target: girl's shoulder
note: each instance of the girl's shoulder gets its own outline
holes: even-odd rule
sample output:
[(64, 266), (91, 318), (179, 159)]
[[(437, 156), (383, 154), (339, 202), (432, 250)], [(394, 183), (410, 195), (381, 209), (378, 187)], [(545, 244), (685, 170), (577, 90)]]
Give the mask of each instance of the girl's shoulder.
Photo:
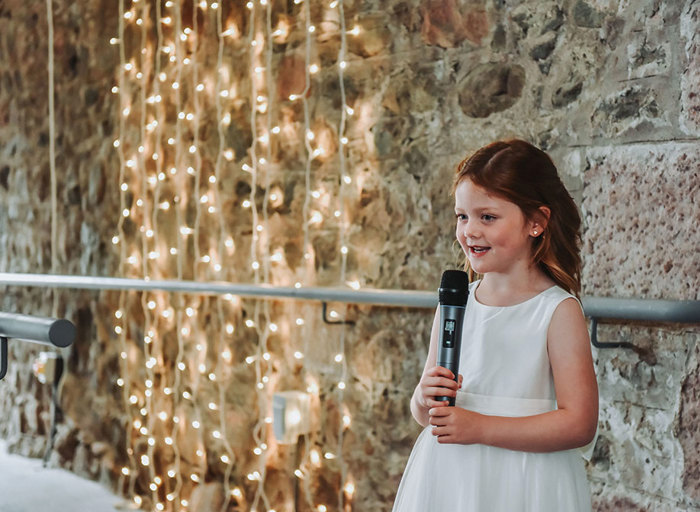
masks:
[[(557, 311), (561, 309), (563, 313), (568, 316), (572, 315), (579, 316), (578, 312), (585, 316), (581, 301), (573, 294), (564, 289), (558, 285), (554, 285), (542, 293), (543, 299), (547, 300), (552, 315)], [(573, 299), (573, 301), (568, 301), (572, 304), (566, 306), (558, 307), (568, 299)]]

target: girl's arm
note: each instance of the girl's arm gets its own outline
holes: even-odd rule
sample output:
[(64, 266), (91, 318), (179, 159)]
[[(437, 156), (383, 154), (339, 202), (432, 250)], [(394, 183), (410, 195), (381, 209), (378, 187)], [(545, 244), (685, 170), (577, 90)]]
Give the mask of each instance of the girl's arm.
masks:
[(598, 417), (598, 391), (586, 323), (580, 307), (576, 300), (571, 298), (563, 301), (555, 310), (547, 333), (547, 345), (553, 376), (558, 409), (538, 415), (515, 418), (484, 415), (456, 407), (430, 409), (430, 423), (435, 426), (433, 432), (441, 443), (483, 444), (521, 451), (536, 452), (549, 452), (577, 448), (585, 445), (592, 440), (596, 432)]
[(448, 403), (434, 400), (434, 396), (455, 396), (458, 385), (454, 380), (454, 374), (445, 368), (436, 366), (437, 358), (437, 349), (439, 333), (440, 312), (437, 308), (431, 332), (429, 351), (420, 381), (414, 391), (411, 401), (411, 411), (415, 419), (421, 426), (426, 427), (429, 423), (429, 411), (433, 408), (445, 407)]

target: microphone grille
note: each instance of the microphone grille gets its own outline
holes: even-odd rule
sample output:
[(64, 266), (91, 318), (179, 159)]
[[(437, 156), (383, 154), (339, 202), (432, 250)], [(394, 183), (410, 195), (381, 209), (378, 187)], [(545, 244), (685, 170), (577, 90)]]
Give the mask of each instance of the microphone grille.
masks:
[(440, 304), (459, 306), (465, 306), (468, 298), (469, 290), (469, 280), (466, 272), (458, 270), (448, 270), (443, 273), (439, 290), (439, 300)]

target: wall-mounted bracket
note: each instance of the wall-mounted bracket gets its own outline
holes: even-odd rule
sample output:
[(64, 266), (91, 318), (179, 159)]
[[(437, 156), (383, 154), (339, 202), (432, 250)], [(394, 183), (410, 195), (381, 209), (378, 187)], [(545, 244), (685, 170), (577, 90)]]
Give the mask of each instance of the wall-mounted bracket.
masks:
[(612, 348), (618, 348), (635, 349), (634, 345), (628, 342), (623, 341), (615, 342), (599, 342), (597, 336), (597, 332), (598, 322), (596, 318), (592, 317), (591, 320), (591, 333), (590, 337), (592, 345), (597, 348), (601, 349)]
[(7, 372), (8, 366), (8, 339), (5, 337), (0, 337), (0, 381), (4, 378)]
[(326, 301), (322, 302), (322, 315), (324, 323), (332, 325), (355, 325), (355, 321), (343, 320), (329, 320), (327, 316), (327, 304)]

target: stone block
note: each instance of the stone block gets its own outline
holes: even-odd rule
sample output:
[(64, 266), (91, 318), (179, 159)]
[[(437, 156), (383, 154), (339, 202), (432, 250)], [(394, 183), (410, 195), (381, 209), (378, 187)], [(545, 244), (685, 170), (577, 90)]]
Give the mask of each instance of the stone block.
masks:
[(522, 95), (526, 79), (525, 69), (521, 66), (516, 64), (512, 65), (497, 63), (480, 65), (470, 72), (459, 86), (460, 90), (459, 103), (465, 115), (475, 118), (484, 118), (512, 107)]
[(421, 35), (424, 43), (428, 45), (435, 45), (444, 48), (451, 48), (458, 47), (466, 40), (475, 45), (480, 45), (482, 40), (489, 33), (489, 24), (486, 10), (481, 6), (463, 6), (461, 0), (423, 0), (421, 4), (421, 12), (423, 20)]
[(681, 393), (678, 417), (678, 439), (683, 451), (683, 465), (682, 486), (685, 493), (698, 503), (700, 503), (700, 378), (700, 344), (697, 339), (700, 335), (695, 335), (696, 342), (689, 358), (688, 371), (681, 385)]
[(680, 102), (681, 106), (680, 119), (680, 128), (684, 133), (696, 137), (700, 135), (700, 94), (697, 89), (700, 79), (700, 8), (696, 2), (686, 1), (682, 11), (683, 15), (680, 22), (681, 34), (681, 40), (684, 44), (685, 56), (683, 60), (683, 68), (680, 78)]
[(679, 299), (698, 299), (700, 286), (697, 253), (697, 220), (700, 216), (700, 205), (694, 199), (700, 192), (700, 151), (695, 143), (662, 143), (591, 148), (585, 152), (587, 167), (585, 172), (582, 209), (584, 218), (583, 273), (584, 295)]

